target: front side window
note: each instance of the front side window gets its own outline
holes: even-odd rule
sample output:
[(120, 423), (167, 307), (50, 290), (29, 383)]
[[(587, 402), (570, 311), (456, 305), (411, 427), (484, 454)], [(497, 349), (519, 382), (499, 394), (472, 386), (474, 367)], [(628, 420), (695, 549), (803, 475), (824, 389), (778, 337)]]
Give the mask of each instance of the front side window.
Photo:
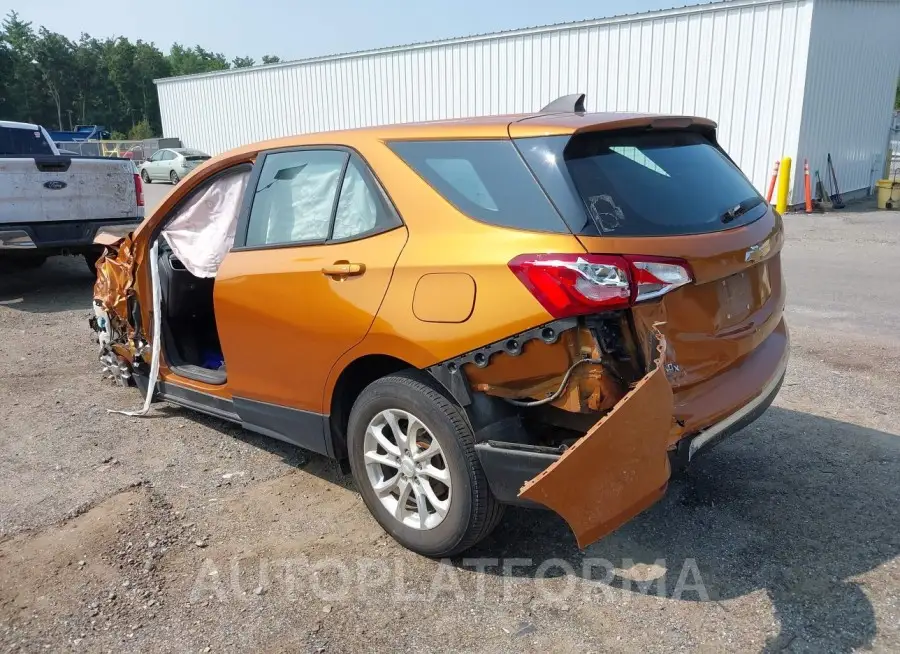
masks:
[(249, 217), (246, 247), (256, 247), (266, 245), (324, 242), (328, 236), (342, 172), (349, 155), (345, 152), (329, 150), (300, 150), (266, 155), (255, 192)]

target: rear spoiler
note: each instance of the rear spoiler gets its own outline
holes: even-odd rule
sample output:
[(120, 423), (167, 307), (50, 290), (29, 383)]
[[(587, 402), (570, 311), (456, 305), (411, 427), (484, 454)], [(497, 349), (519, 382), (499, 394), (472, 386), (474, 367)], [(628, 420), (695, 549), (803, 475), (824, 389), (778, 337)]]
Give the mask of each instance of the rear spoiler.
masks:
[(579, 93), (560, 97), (543, 107), (539, 113), (518, 120), (509, 125), (509, 134), (511, 138), (517, 138), (538, 135), (574, 135), (578, 133), (598, 131), (632, 129), (697, 129), (715, 134), (717, 123), (707, 118), (692, 116), (614, 112), (587, 112), (585, 108), (585, 94)]

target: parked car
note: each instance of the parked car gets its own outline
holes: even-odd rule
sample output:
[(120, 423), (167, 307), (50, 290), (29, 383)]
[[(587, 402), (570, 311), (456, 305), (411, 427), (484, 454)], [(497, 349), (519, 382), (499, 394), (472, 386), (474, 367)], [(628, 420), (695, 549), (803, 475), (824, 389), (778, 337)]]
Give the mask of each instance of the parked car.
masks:
[(210, 155), (195, 149), (183, 148), (165, 148), (157, 151), (152, 156), (139, 166), (139, 170), (144, 183), (150, 183), (154, 181), (168, 181), (175, 185), (185, 176), (202, 163), (210, 159)]
[(376, 520), (401, 544), (426, 556), (453, 556), (478, 542), (496, 525), (506, 503), (549, 506), (568, 522), (582, 547), (617, 528), (663, 496), (671, 471), (764, 412), (782, 384), (789, 355), (781, 265), (782, 221), (717, 143), (715, 123), (703, 118), (584, 113), (583, 98), (562, 99), (539, 113), (381, 127), (292, 137), (250, 145), (209, 160), (167, 198), (138, 231), (114, 244), (99, 266), (94, 321), (106, 370), (121, 380), (131, 377), (146, 395), (143, 413), (155, 396), (348, 463), (363, 499)]
[(83, 255), (92, 271), (102, 248), (94, 244), (95, 235), (101, 230), (122, 235), (134, 229), (143, 220), (144, 206), (142, 183), (132, 162), (104, 157), (86, 157), (61, 153), (44, 128), (34, 124), (0, 120), (0, 252), (0, 266), (35, 267), (43, 264), (48, 256), (62, 254)]

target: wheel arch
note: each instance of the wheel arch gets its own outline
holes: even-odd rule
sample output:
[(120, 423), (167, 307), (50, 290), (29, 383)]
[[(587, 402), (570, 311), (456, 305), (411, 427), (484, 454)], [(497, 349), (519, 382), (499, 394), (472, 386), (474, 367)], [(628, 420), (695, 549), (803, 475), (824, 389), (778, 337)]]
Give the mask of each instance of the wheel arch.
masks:
[(410, 368), (417, 368), (412, 363), (392, 355), (370, 353), (358, 357), (346, 364), (335, 377), (333, 384), (329, 384), (331, 392), (324, 405), (329, 408), (329, 422), (334, 456), (338, 459), (346, 459), (346, 439), (350, 412), (355, 401), (364, 388), (377, 379)]

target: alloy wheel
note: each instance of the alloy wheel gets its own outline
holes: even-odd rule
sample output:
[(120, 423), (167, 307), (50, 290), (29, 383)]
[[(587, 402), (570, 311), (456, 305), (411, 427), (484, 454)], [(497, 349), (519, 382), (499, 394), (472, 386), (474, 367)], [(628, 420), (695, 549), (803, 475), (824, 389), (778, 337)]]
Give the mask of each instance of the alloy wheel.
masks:
[(380, 502), (395, 519), (410, 528), (421, 530), (433, 529), (443, 521), (449, 509), (451, 500), (451, 476), (440, 444), (423, 422), (409, 412), (397, 409), (387, 409), (377, 414), (369, 423), (364, 437), (364, 458), (367, 477)]

